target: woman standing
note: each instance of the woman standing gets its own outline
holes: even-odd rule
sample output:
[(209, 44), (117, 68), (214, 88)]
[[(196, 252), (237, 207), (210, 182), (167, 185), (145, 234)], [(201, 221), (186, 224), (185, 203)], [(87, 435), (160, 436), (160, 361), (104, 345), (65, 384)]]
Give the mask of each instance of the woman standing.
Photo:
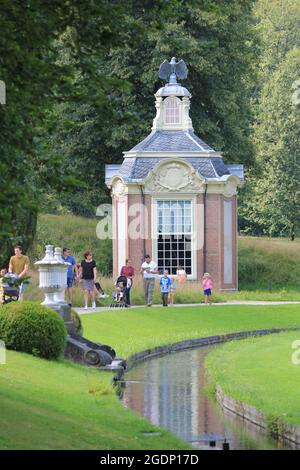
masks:
[(134, 269), (131, 264), (131, 260), (130, 259), (126, 259), (126, 263), (125, 266), (122, 267), (120, 272), (120, 276), (126, 276), (127, 280), (127, 286), (125, 291), (126, 297), (126, 305), (128, 306), (132, 305), (130, 303), (130, 292), (133, 282), (134, 273)]
[(92, 298), (92, 308), (96, 308), (95, 295), (95, 285), (97, 273), (96, 268), (96, 263), (93, 259), (92, 253), (89, 251), (84, 252), (84, 259), (81, 263), (81, 271), (82, 285), (84, 293), (84, 300), (85, 304), (84, 309), (87, 310), (88, 306), (88, 301), (89, 293)]

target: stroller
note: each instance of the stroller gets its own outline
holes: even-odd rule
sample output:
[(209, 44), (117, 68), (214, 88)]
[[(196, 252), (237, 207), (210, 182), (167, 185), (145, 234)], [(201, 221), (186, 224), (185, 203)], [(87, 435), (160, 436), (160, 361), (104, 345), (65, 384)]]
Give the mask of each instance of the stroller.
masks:
[(114, 291), (113, 289), (112, 297), (112, 301), (110, 305), (110, 308), (125, 308), (127, 307), (126, 300), (126, 292), (125, 292), (127, 287), (128, 281), (131, 282), (130, 280), (125, 277), (127, 276), (119, 276), (116, 281)]
[(1, 278), (0, 281), (0, 292), (1, 296), (0, 303), (5, 304), (9, 303), (13, 301), (18, 301), (19, 297), (20, 289), (20, 283), (14, 275), (8, 275), (8, 274), (4, 276), (6, 277)]

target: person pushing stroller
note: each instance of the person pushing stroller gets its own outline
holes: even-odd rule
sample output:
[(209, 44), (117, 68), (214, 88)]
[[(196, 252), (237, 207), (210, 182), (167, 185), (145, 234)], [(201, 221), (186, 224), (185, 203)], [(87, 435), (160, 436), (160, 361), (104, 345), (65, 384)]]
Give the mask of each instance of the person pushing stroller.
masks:
[(127, 276), (119, 276), (116, 281), (115, 283), (115, 287), (112, 294), (112, 302), (110, 306), (112, 308), (125, 308), (128, 306), (127, 304), (126, 289), (128, 288), (130, 289), (131, 284), (131, 280), (127, 278), (125, 277)]
[(130, 259), (126, 259), (125, 266), (122, 266), (120, 273), (120, 276), (125, 276), (127, 279), (127, 283), (125, 291), (126, 300), (126, 304), (129, 308), (131, 304), (130, 297), (130, 291), (133, 284), (133, 279), (135, 275), (135, 272)]

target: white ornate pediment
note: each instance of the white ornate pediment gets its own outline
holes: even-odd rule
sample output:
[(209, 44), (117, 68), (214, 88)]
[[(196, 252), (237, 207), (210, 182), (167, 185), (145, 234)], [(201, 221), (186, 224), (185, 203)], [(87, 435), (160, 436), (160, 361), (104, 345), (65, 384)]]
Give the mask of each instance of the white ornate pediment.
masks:
[(191, 165), (183, 161), (168, 160), (165, 162), (160, 162), (149, 174), (145, 182), (145, 191), (149, 193), (168, 193), (177, 192), (192, 193), (199, 192), (203, 185), (203, 181)]

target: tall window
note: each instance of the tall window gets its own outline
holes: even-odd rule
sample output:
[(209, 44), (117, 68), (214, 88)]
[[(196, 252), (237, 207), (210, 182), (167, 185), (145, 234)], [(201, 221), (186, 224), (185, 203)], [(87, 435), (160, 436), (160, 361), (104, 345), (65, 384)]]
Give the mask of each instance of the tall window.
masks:
[(165, 123), (168, 124), (179, 124), (179, 99), (177, 98), (168, 98), (166, 99), (165, 118)]
[(191, 245), (192, 225), (191, 204), (190, 200), (162, 200), (157, 202), (157, 261), (159, 270), (168, 270), (170, 274), (176, 274), (177, 266), (182, 266), (188, 275), (192, 275), (192, 256)]

